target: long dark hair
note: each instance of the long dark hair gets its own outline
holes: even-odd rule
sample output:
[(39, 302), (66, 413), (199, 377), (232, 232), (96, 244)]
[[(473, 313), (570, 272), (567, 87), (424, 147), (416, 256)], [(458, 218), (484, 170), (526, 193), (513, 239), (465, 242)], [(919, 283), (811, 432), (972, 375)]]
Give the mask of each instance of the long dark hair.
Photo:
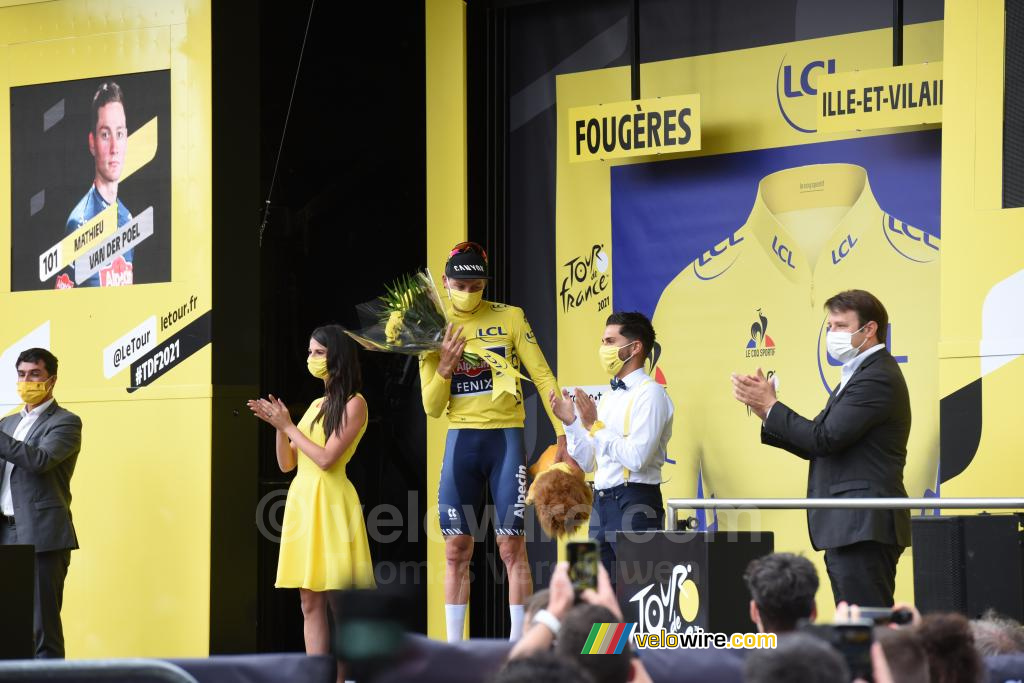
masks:
[(344, 426), (347, 402), (362, 388), (361, 372), (356, 344), (351, 339), (340, 325), (327, 325), (314, 329), (310, 338), (327, 348), (327, 359), (326, 400), (322, 403), (319, 413), (311, 424), (315, 425), (322, 419), (325, 433), (327, 438)]

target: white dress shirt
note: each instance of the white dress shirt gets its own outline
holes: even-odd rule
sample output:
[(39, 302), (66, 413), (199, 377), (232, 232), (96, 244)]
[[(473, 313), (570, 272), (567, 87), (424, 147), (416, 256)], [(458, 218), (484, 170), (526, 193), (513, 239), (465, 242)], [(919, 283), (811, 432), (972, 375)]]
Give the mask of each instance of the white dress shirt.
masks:
[[(845, 387), (849, 380), (867, 357), (885, 348), (885, 344), (880, 343), (860, 353), (855, 357), (841, 366), (841, 380), (838, 388), (835, 393), (836, 397)], [(771, 406), (766, 413), (765, 420), (771, 412)]]
[(867, 357), (885, 348), (885, 344), (880, 343), (860, 353), (841, 367), (841, 379), (839, 387), (836, 393), (837, 396), (845, 387), (849, 380)]
[[(626, 482), (623, 469), (629, 470), (629, 483), (661, 484), (661, 470), (667, 455), (667, 445), (671, 436), (674, 407), (666, 391), (640, 368), (623, 378), (626, 388), (605, 392), (598, 406), (597, 419), (605, 425), (591, 437), (579, 418), (565, 428), (568, 452), (585, 472), (592, 472), (596, 469), (594, 484), (597, 490), (608, 489)], [(624, 436), (628, 409), (629, 409), (629, 434)]]
[[(55, 399), (51, 398), (30, 411), (26, 411), (24, 406), (21, 411), (22, 418), (11, 437), (18, 441), (23, 441), (41, 414), (52, 404)], [(3, 471), (0, 477), (0, 513), (6, 516), (14, 516), (14, 511), (10, 480), (12, 471), (14, 467), (13, 463), (5, 461)]]

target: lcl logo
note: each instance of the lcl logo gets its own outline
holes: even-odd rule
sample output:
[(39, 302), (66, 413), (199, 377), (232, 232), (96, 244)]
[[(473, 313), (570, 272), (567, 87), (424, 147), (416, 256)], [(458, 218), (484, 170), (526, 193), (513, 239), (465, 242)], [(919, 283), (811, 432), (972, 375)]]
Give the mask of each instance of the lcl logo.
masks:
[[(789, 101), (806, 96), (816, 96), (818, 92), (816, 86), (811, 84), (812, 75), (819, 71), (831, 74), (836, 73), (836, 59), (814, 60), (807, 63), (800, 68), (798, 77), (794, 76), (796, 69), (795, 65), (785, 64), (784, 56), (777, 73), (777, 101), (780, 112), (787, 124), (799, 132), (808, 133), (815, 133), (817, 129), (798, 125), (786, 110), (783, 101)], [(816, 112), (816, 108), (812, 108), (808, 111)]]
[(795, 266), (792, 261), (793, 259), (793, 253), (791, 249), (779, 240), (777, 235), (773, 237), (772, 248), (773, 251), (783, 263), (793, 269), (795, 269)]
[(738, 257), (738, 251), (733, 248), (731, 257), (718, 258), (737, 245), (744, 241), (744, 237), (738, 236), (738, 232), (730, 235), (727, 240), (723, 240), (701, 255), (693, 264), (694, 275), (701, 280), (711, 280), (717, 278), (725, 272), (734, 264)]
[(837, 265), (846, 257), (858, 242), (858, 240), (852, 237), (849, 233), (845, 239), (839, 244), (838, 248), (832, 250), (832, 264)]

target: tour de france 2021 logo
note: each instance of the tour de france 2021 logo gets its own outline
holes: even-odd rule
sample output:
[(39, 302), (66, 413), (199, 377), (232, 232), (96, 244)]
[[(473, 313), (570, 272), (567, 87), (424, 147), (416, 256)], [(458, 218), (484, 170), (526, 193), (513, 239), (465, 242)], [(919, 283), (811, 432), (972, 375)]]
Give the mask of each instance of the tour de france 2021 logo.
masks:
[(802, 133), (817, 133), (817, 78), (822, 74), (836, 74), (836, 58), (815, 59), (802, 63), (789, 63), (784, 55), (777, 70), (776, 83), (777, 104), (781, 115), (790, 128)]
[(700, 604), (699, 590), (694, 578), (692, 564), (681, 564), (674, 566), (668, 582), (664, 584), (658, 581), (653, 581), (630, 597), (630, 603), (636, 603), (638, 615), (637, 620), (637, 633), (657, 632), (662, 629), (674, 633), (681, 633), (688, 628), (692, 628), (699, 612)]
[(559, 290), (559, 296), (563, 313), (593, 305), (598, 312), (610, 307), (610, 289), (611, 281), (610, 260), (602, 244), (593, 244), (584, 255), (574, 257), (563, 264), (561, 284)]

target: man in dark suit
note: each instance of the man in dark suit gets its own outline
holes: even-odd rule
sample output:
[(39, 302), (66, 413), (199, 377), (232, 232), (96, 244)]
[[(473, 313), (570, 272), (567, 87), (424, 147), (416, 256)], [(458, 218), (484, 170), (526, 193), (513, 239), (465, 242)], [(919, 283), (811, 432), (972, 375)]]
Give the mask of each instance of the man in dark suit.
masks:
[[(903, 479), (911, 417), (908, 389), (900, 369), (885, 347), (889, 316), (879, 300), (864, 290), (848, 290), (835, 295), (825, 302), (829, 323), (827, 346), (831, 356), (843, 363), (841, 380), (824, 408), (812, 421), (802, 417), (776, 398), (774, 387), (759, 369), (757, 375), (733, 375), (734, 395), (762, 419), (761, 443), (783, 448), (809, 461), (808, 498), (907, 497)], [(835, 600), (870, 606), (892, 606), (897, 560), (911, 540), (909, 511), (876, 509), (809, 509), (808, 524), (813, 548), (825, 551), (825, 561)]]
[(37, 657), (64, 658), (64, 641), (60, 615), (64, 583), (70, 561), (71, 550), (79, 548), (70, 510), (71, 496), (70, 485), (81, 443), (81, 419), (58, 405), (52, 395), (57, 380), (58, 362), (56, 357), (46, 349), (32, 348), (21, 353), (16, 362), (19, 395), (26, 404), (20, 412), (0, 420), (0, 545), (26, 544), (36, 546), (36, 589), (34, 619), (34, 632)]

